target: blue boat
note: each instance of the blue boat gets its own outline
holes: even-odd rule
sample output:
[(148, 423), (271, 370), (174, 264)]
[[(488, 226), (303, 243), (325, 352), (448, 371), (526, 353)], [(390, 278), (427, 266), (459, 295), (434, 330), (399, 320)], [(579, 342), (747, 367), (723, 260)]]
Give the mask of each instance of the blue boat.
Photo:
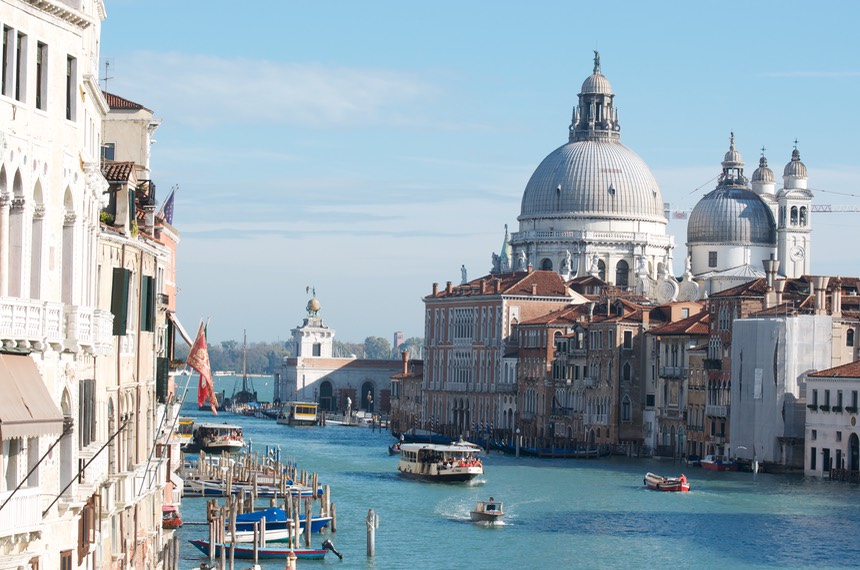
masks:
[[(281, 546), (275, 547), (263, 547), (257, 546), (257, 554), (259, 559), (284, 559), (292, 552), (298, 559), (323, 559), (328, 550), (324, 549), (298, 548), (293, 549)], [(237, 543), (234, 548), (235, 558), (246, 559), (254, 559), (254, 544), (241, 544)], [(205, 554), (209, 554), (209, 540), (190, 540), (189, 542)], [(229, 554), (229, 549), (233, 546), (229, 543), (214, 543), (216, 557), (220, 556), (222, 548), (227, 548), (226, 553)]]
[[(269, 530), (276, 530), (284, 528), (288, 525), (288, 520), (284, 509), (276, 507), (271, 507), (266, 509), (258, 510), (249, 513), (237, 514), (236, 519), (237, 531), (252, 531), (254, 527), (254, 523), (260, 521), (264, 516), (266, 520), (266, 528)], [(311, 533), (318, 533), (330, 523), (332, 518), (328, 516), (311, 517)], [(304, 514), (299, 514), (300, 526), (307, 532), (306, 518)]]

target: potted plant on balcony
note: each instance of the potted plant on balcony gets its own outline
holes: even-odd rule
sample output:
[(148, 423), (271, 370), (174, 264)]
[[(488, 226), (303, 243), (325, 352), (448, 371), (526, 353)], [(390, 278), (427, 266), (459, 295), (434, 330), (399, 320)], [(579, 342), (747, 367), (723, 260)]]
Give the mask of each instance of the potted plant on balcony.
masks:
[(842, 407), (837, 405), (831, 408), (831, 411), (841, 413), (842, 411)]
[(846, 406), (845, 409), (846, 412), (854, 414), (855, 413), (857, 413), (857, 407), (851, 406)]
[(822, 411), (830, 411), (830, 406), (826, 404), (823, 404), (819, 406), (819, 409)]
[(807, 405), (807, 408), (812, 411), (817, 411), (818, 407), (817, 404), (812, 403)]

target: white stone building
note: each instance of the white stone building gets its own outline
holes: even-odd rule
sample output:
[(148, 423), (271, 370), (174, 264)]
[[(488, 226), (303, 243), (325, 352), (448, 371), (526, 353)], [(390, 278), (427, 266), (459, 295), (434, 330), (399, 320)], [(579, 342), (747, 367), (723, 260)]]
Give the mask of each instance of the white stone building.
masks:
[(805, 430), (805, 449), (804, 472), (807, 476), (822, 477), (833, 476), (837, 478), (860, 481), (860, 427), (858, 423), (858, 395), (860, 391), (860, 360), (810, 374), (806, 378), (807, 416)]
[(361, 359), (354, 357), (338, 357), (333, 355), (334, 329), (327, 326), (319, 315), (320, 304), (315, 295), (307, 304), (308, 315), (300, 326), (292, 329), (293, 348), (295, 356), (284, 359), (284, 365), (276, 380), (274, 399), (283, 403), (291, 401), (308, 401), (317, 402), (322, 412), (343, 412), (347, 409), (386, 414), (390, 412), (391, 376), (402, 372), (402, 363), (398, 360), (383, 360)]
[[(0, 389), (11, 397), (0, 399), (0, 568), (162, 568), (165, 538), (161, 530), (161, 509), (169, 469), (155, 452), (156, 444), (167, 442), (168, 431), (158, 410), (158, 372), (166, 358), (165, 275), (172, 275), (172, 247), (155, 239), (153, 189), (139, 187), (149, 165), (138, 149), (132, 159), (144, 168), (127, 167), (110, 186), (101, 169), (102, 123), (111, 110), (98, 85), (99, 37), (105, 10), (103, 1), (47, 0), (40, 2), (5, 0), (0, 11), (2, 73), (0, 77), (0, 203)], [(149, 215), (136, 217), (136, 206)]]

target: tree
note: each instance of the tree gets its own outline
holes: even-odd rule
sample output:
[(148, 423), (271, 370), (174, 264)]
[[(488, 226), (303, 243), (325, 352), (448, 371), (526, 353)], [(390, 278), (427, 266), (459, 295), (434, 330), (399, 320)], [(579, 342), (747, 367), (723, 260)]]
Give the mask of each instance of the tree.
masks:
[(421, 359), (423, 356), (423, 349), (424, 339), (419, 337), (410, 337), (403, 342), (398, 348), (398, 353), (402, 353), (404, 350), (408, 350), (410, 360), (417, 359)]
[(387, 339), (380, 337), (367, 337), (364, 342), (365, 358), (370, 359), (391, 359), (391, 345)]

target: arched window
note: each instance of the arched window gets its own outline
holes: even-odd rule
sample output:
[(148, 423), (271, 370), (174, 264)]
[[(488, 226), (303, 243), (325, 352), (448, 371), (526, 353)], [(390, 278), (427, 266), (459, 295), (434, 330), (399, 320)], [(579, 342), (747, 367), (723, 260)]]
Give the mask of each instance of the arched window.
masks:
[(622, 260), (617, 263), (616, 268), (615, 285), (618, 287), (627, 287), (629, 279), (629, 266), (626, 261)]
[(599, 259), (598, 264), (598, 278), (603, 281), (607, 280), (606, 279), (606, 265), (604, 261)]
[(626, 394), (622, 401), (621, 409), (622, 417), (622, 422), (628, 422), (632, 421), (631, 412), (631, 403), (629, 398)]
[(786, 218), (786, 211), (785, 206), (779, 206), (778, 221), (780, 227), (784, 227), (785, 226)]
[(629, 363), (625, 362), (622, 368), (622, 380), (626, 382), (630, 382), (632, 375), (632, 369)]
[(800, 210), (800, 218), (799, 218), (801, 227), (802, 226), (806, 226), (807, 224), (807, 208), (805, 207), (801, 207)]
[(798, 224), (798, 208), (794, 205), (791, 209), (791, 225), (794, 226)]
[(548, 258), (543, 258), (545, 259), (541, 260), (540, 267), (541, 270), (551, 271), (553, 269), (553, 265), (552, 261)]
[(853, 347), (855, 342), (854, 337), (855, 337), (855, 333), (854, 329), (849, 328), (846, 333), (846, 346), (851, 347)]

